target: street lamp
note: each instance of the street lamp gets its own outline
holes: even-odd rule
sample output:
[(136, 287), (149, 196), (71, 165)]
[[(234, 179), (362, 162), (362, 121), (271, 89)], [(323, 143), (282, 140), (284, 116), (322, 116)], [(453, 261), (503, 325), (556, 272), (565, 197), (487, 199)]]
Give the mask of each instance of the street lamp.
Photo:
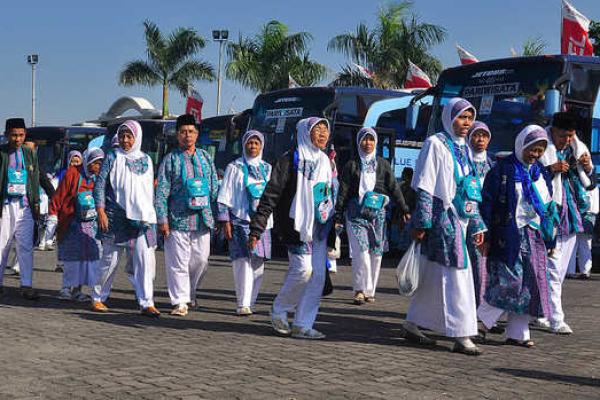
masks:
[(227, 30), (212, 30), (213, 41), (219, 42), (219, 61), (218, 68), (217, 91), (217, 107), (216, 114), (219, 115), (220, 113), (221, 87), (222, 81), (221, 71), (222, 69), (222, 62), (223, 50), (224, 46), (228, 39), (229, 31)]
[(31, 126), (34, 127), (35, 125), (35, 76), (36, 66), (39, 62), (39, 58), (38, 54), (31, 54), (27, 56), (27, 62), (32, 68), (32, 85), (31, 89), (32, 95), (32, 105)]

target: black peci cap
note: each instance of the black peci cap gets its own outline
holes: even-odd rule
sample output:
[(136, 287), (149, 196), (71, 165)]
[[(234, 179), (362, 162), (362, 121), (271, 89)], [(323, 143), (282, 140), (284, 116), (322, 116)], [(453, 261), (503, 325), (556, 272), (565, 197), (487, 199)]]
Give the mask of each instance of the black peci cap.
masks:
[(196, 121), (194, 116), (190, 114), (182, 114), (177, 118), (176, 123), (176, 130), (179, 130), (180, 127), (186, 125), (196, 125)]
[(23, 118), (10, 118), (6, 120), (5, 130), (5, 134), (7, 133), (12, 129), (16, 129), (21, 128), (26, 129), (26, 127), (25, 122)]
[(552, 124), (553, 127), (566, 130), (577, 130), (580, 125), (580, 118), (575, 114), (568, 112), (558, 112), (553, 115)]

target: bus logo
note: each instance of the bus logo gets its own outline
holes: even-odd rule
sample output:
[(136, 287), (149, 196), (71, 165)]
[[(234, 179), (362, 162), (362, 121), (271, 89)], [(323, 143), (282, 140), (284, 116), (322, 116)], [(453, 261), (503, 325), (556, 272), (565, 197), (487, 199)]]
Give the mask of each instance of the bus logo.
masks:
[(277, 109), (266, 110), (266, 119), (283, 118), (288, 118), (301, 117), (302, 115), (303, 109), (304, 108), (300, 107), (295, 108)]

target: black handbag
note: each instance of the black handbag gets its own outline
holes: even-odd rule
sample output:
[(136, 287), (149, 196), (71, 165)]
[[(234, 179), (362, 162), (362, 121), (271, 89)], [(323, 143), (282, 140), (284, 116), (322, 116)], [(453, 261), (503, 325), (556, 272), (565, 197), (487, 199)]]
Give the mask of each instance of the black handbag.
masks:
[(333, 293), (333, 286), (330, 275), (329, 269), (326, 266), (326, 271), (325, 282), (322, 293), (322, 296), (327, 296)]

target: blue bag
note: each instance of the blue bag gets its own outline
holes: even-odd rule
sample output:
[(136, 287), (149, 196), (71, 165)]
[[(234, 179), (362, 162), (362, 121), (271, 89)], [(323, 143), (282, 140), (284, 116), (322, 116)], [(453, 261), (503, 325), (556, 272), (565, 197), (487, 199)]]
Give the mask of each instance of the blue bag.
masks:
[(23, 156), (22, 149), (19, 149), (19, 152), (16, 154), (17, 164), (18, 167), (18, 156), (20, 155), (22, 161), (22, 169), (8, 168), (7, 195), (11, 197), (22, 197), (26, 195), (27, 177), (28, 177), (26, 168)]
[(327, 183), (323, 182), (319, 182), (313, 186), (313, 196), (315, 211), (316, 218), (319, 223), (324, 224), (327, 222), (332, 214), (333, 208), (332, 190)]
[(82, 176), (80, 175), (77, 188), (76, 206), (77, 216), (79, 221), (94, 221), (97, 217), (97, 213), (95, 205), (95, 202), (92, 191), (85, 191), (81, 192), (79, 191), (82, 180)]
[[(200, 210), (210, 208), (210, 203), (209, 199), (210, 195), (210, 191), (208, 179), (204, 176), (196, 177), (197, 173), (195, 164), (193, 160), (198, 158), (197, 152), (192, 159), (192, 164), (194, 171), (194, 177), (188, 180), (183, 153), (180, 157), (182, 176), (187, 197), (188, 208), (192, 210)], [(200, 162), (203, 172), (207, 170), (200, 156)]]
[(262, 196), (266, 187), (268, 181), (266, 172), (263, 164), (261, 162), (259, 168), (264, 181), (252, 183), (248, 183), (249, 170), (247, 165), (245, 162), (242, 166), (244, 177), (244, 185), (247, 191), (250, 209), (251, 214), (252, 213), (256, 212), (260, 199)]

